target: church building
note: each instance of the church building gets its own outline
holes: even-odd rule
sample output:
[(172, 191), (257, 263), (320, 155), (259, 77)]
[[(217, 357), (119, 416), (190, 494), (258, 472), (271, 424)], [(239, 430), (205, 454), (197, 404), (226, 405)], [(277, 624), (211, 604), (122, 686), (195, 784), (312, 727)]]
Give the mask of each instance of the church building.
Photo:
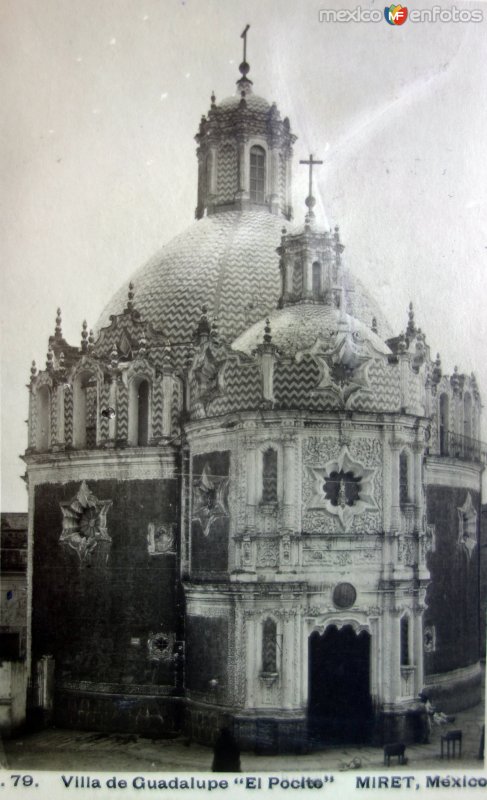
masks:
[(197, 201), (194, 224), (167, 244), (113, 296), (93, 332), (83, 323), (80, 346), (65, 341), (59, 309), (44, 368), (31, 367), (28, 447), (25, 454), (29, 497), (28, 713), (40, 712), (59, 726), (160, 736), (182, 733), (210, 745), (223, 725), (230, 727), (242, 748), (295, 753), (330, 742), (417, 741), (422, 737), (417, 695), (423, 690), (446, 712), (466, 707), (480, 700), (479, 623), (479, 522), (484, 454), (479, 442), (481, 401), (475, 377), (455, 370), (446, 376), (409, 307), (403, 331), (392, 331), (372, 295), (348, 269), (338, 227), (328, 230), (315, 215), (312, 183), (315, 158), (303, 159), (309, 170), (309, 195), (293, 223), (291, 175), (296, 136), (276, 105), (255, 94), (244, 57), (235, 94), (219, 102), (215, 96), (197, 131)]

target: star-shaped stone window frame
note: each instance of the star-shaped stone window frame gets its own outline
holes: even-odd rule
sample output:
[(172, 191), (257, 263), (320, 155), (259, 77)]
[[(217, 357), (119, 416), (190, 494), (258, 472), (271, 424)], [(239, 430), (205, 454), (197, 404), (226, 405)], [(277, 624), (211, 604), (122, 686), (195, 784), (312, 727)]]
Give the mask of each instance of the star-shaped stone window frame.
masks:
[[(367, 511), (377, 511), (378, 507), (374, 495), (373, 483), (377, 469), (367, 467), (352, 457), (347, 447), (343, 447), (338, 458), (329, 461), (321, 468), (309, 467), (313, 480), (313, 493), (308, 504), (308, 509), (323, 509), (328, 513), (339, 518), (341, 524), (344, 529), (349, 529), (355, 517)], [(349, 480), (354, 482), (356, 489), (353, 493), (346, 491), (346, 487), (343, 481), (336, 498), (326, 491), (326, 484), (336, 476), (350, 476)]]
[(107, 530), (107, 514), (112, 504), (111, 500), (98, 500), (83, 480), (75, 497), (70, 501), (60, 503), (63, 519), (63, 525), (59, 543), (66, 548), (73, 551), (78, 555), (81, 565), (90, 563), (92, 554), (100, 542), (112, 543)]
[(229, 516), (227, 495), (228, 495), (229, 478), (214, 476), (211, 471), (209, 464), (205, 463), (201, 474), (194, 479), (193, 488), (193, 508), (192, 519), (200, 524), (204, 536), (208, 537), (214, 523), (218, 520)]
[(469, 560), (471, 559), (474, 550), (477, 545), (477, 510), (472, 500), (470, 492), (468, 492), (463, 506), (457, 508), (459, 521), (458, 526), (458, 538), (457, 545), (460, 550), (466, 553)]

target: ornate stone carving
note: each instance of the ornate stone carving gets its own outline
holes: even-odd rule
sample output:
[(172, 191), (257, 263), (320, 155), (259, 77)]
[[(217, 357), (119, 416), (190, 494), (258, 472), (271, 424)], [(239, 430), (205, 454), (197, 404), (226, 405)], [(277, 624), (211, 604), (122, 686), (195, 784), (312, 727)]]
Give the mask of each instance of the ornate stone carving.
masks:
[(204, 342), (194, 356), (192, 371), (196, 393), (195, 401), (201, 405), (205, 411), (210, 403), (224, 392), (224, 380), (223, 375), (226, 356), (225, 348), (211, 338), (206, 342)]
[(158, 632), (150, 635), (147, 641), (147, 657), (150, 662), (167, 663), (173, 662), (174, 656), (175, 634), (171, 633)]
[(306, 550), (303, 551), (303, 561), (304, 565), (317, 564), (321, 566), (344, 566), (351, 565), (353, 560), (351, 551), (345, 550), (332, 552), (312, 549)]
[(281, 561), (283, 565), (289, 565), (291, 561), (291, 544), (289, 536), (284, 536), (281, 542)]
[(73, 550), (78, 555), (81, 566), (90, 563), (93, 552), (100, 542), (112, 543), (107, 530), (106, 516), (112, 504), (111, 500), (99, 501), (89, 489), (87, 483), (83, 481), (76, 496), (69, 502), (60, 503), (63, 517), (63, 527), (59, 542), (63, 546), (69, 550)]
[(398, 543), (398, 562), (404, 566), (411, 567), (415, 565), (417, 560), (416, 557), (416, 549), (414, 539), (409, 536), (400, 536)]
[[(377, 468), (370, 468), (352, 458), (347, 447), (343, 447), (338, 458), (327, 462), (322, 468), (310, 468), (314, 479), (314, 491), (309, 501), (310, 508), (327, 510), (328, 514), (338, 517), (343, 528), (348, 528), (354, 517), (370, 510), (377, 510), (377, 504), (374, 498), (373, 482)], [(336, 498), (332, 496), (329, 487), (335, 483), (339, 484)]]
[(421, 548), (421, 557), (423, 562), (427, 561), (426, 560), (427, 552), (434, 552), (436, 548), (436, 533), (434, 524), (427, 524), (425, 528), (425, 534), (421, 538), (420, 544)]
[(457, 544), (458, 548), (466, 554), (469, 560), (477, 544), (477, 511), (473, 503), (470, 492), (467, 492), (466, 498), (464, 504), (457, 509), (459, 522), (458, 529), (458, 540)]
[(257, 565), (260, 567), (274, 567), (278, 566), (279, 560), (278, 542), (275, 540), (267, 540), (258, 540), (257, 555)]
[(321, 437), (313, 436), (305, 439), (303, 443), (303, 463), (307, 465), (317, 465), (333, 458), (337, 458), (341, 449), (338, 437)]
[(150, 555), (170, 554), (175, 553), (175, 531), (173, 525), (159, 525), (149, 521), (147, 529), (147, 548)]
[(193, 509), (192, 518), (193, 522), (197, 521), (201, 526), (204, 536), (209, 536), (211, 528), (215, 521), (229, 516), (227, 497), (228, 491), (229, 479), (212, 475), (208, 462), (206, 463), (202, 471), (201, 475), (194, 480), (193, 493)]
[(242, 551), (242, 562), (243, 566), (252, 566), (252, 547), (251, 542), (249, 538), (244, 538), (241, 545)]
[(338, 322), (336, 330), (329, 330), (324, 332), (324, 336), (319, 335), (310, 350), (296, 353), (296, 361), (299, 363), (305, 355), (311, 355), (320, 370), (320, 381), (313, 392), (322, 394), (330, 394), (344, 405), (352, 394), (358, 390), (370, 391), (369, 385), (368, 368), (373, 357), (377, 355), (374, 348), (369, 341), (364, 338), (358, 330), (352, 331), (345, 315)]
[(430, 652), (435, 652), (436, 648), (436, 629), (434, 625), (425, 626), (423, 634), (423, 647), (425, 653)]

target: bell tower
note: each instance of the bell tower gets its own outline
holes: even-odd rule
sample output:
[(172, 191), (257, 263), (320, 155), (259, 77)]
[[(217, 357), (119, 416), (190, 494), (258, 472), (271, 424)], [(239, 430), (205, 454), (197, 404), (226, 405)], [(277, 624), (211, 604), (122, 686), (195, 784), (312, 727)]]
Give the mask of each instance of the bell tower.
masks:
[(275, 215), (282, 215), (288, 220), (292, 218), (291, 194), (291, 171), (292, 147), (297, 137), (291, 132), (288, 117), (282, 119), (275, 103), (269, 104), (265, 99), (254, 94), (252, 81), (248, 77), (250, 67), (246, 59), (248, 24), (242, 34), (243, 44), (243, 59), (239, 69), (241, 77), (236, 81), (237, 93), (217, 104), (215, 94), (211, 95), (211, 106), (207, 115), (202, 117), (196, 138), (198, 163), (198, 199), (195, 214), (196, 218), (226, 210), (263, 209)]

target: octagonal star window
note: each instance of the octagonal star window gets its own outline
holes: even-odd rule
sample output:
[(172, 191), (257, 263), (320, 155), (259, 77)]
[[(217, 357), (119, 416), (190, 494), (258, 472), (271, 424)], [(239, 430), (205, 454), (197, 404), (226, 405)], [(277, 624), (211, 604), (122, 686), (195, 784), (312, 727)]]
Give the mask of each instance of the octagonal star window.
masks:
[(352, 471), (345, 472), (342, 470), (338, 471), (334, 470), (326, 477), (323, 485), (323, 489), (327, 498), (333, 506), (353, 506), (358, 500), (360, 496), (361, 480), (361, 476), (355, 476)]

